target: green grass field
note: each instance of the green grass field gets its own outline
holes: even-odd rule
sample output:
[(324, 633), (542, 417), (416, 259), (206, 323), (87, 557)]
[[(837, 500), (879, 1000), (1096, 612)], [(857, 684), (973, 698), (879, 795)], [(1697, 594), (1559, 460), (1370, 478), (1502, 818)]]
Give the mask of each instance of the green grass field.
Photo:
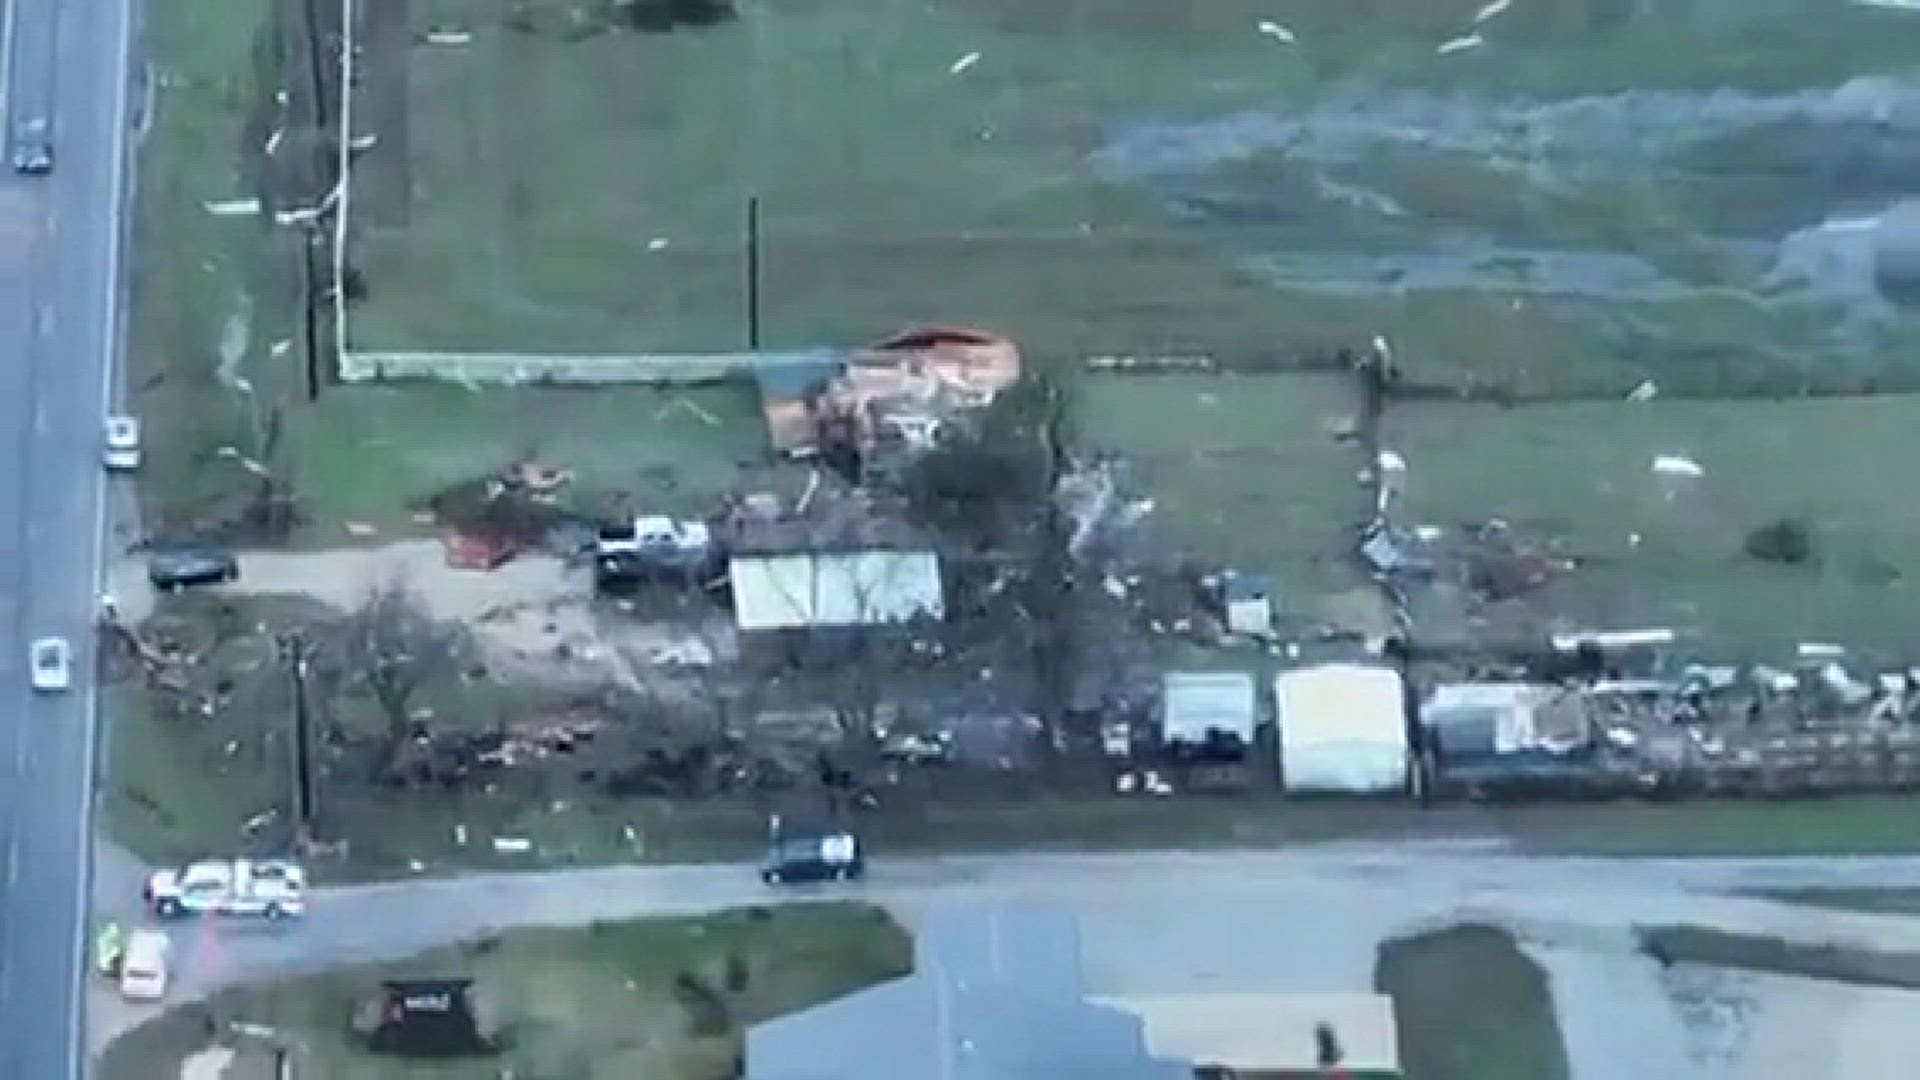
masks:
[(1359, 405), (1353, 379), (1345, 374), (1258, 376), (1088, 376), (1074, 383), (1084, 451), (1121, 453), (1133, 472), (1132, 479), (1156, 505), (1142, 527), (1151, 535), (1207, 561), (1272, 575), (1281, 614), (1302, 621), (1324, 620), (1372, 632), (1387, 632), (1375, 588), (1362, 574), (1353, 554), (1358, 528), (1371, 514), (1370, 496), (1355, 476), (1366, 460), (1357, 444), (1335, 442), (1333, 430), (1353, 422)]
[[(182, 1059), (208, 1045), (207, 1025), (245, 1023), (270, 1026), (292, 1050), (298, 1076), (398, 1078), (645, 1077), (661, 1080), (721, 1080), (730, 1076), (746, 1027), (907, 972), (910, 944), (903, 931), (878, 909), (848, 904), (810, 904), (730, 912), (706, 918), (597, 923), (582, 930), (523, 930), (377, 967), (363, 967), (223, 993), (207, 1004), (178, 1007), (124, 1036), (109, 1048), (97, 1072), (105, 1080), (175, 1079)], [(377, 1056), (364, 1049), (348, 1030), (348, 1019), (385, 978), (468, 976), (495, 1016), (507, 1049), (492, 1057), (441, 1062)], [(696, 1016), (675, 985), (688, 977), (717, 994), (719, 1016)]]
[[(533, 0), (511, 21), (492, 0), (420, 0), (371, 22), (359, 115), (382, 140), (358, 165), (355, 256), (371, 289), (351, 320), (356, 347), (550, 351), (727, 350), (746, 344), (745, 203), (760, 199), (764, 344), (777, 347), (856, 342), (921, 319), (993, 324), (1042, 354), (1193, 352), (1282, 359), (1386, 331), (1428, 379), (1499, 381), (1530, 392), (1589, 393), (1642, 377), (1650, 363), (1675, 380), (1745, 392), (1801, 368), (1783, 345), (1802, 316), (1717, 287), (1724, 257), (1697, 243), (1721, 200), (1685, 188), (1525, 186), (1505, 162), (1437, 150), (1392, 165), (1418, 219), (1544, 249), (1634, 253), (1701, 286), (1676, 295), (1569, 296), (1434, 282), (1396, 290), (1389, 276), (1345, 291), (1275, 286), (1262, 258), (1318, 249), (1314, 221), (1342, 214), (1317, 193), (1274, 181), (1251, 145), (1182, 203), (1102, 168), (1099, 153), (1137, 126), (1301, 115), (1362, 88), (1554, 101), (1633, 90), (1793, 92), (1908, 63), (1914, 30), (1895, 13), (1794, 2), (1731, 7), (1703, 0), (1668, 18), (1606, 0), (1533, 0), (1485, 28), (1492, 47), (1449, 58), (1434, 49), (1470, 24), (1478, 0), (1378, 0), (1352, 12), (1307, 0), (1052, 0), (856, 0), (841, 4), (738, 0), (739, 19), (716, 27), (645, 36), (611, 27), (603, 5)], [(409, 44), (428, 25), (470, 30), (466, 45)], [(1368, 258), (1383, 237), (1360, 231), (1327, 254)], [(1285, 24), (1298, 39), (1286, 46), (1255, 30), (1262, 19)], [(1818, 372), (1822, 381), (1859, 386), (1868, 368)], [(1741, 155), (1731, 144), (1728, 171), (1774, 175)], [(1342, 139), (1338, 118), (1314, 138)], [(1683, 152), (1713, 151), (1711, 133)]]
[[(1920, 396), (1750, 402), (1668, 401), (1518, 407), (1417, 403), (1393, 406), (1383, 439), (1409, 460), (1406, 510), (1409, 520), (1450, 527), (1500, 516), (1531, 539), (1562, 539), (1581, 565), (1532, 601), (1533, 606), (1591, 626), (1668, 625), (1694, 633), (1723, 652), (1777, 656), (1797, 641), (1833, 639), (1902, 660), (1920, 635), (1920, 514), (1898, 492), (1898, 463), (1920, 427)], [(1741, 550), (1750, 531), (1782, 516), (1800, 516), (1813, 524), (1818, 566), (1785, 566), (1754, 561)], [(1651, 471), (1655, 456), (1689, 456), (1706, 471), (1696, 480), (1671, 481)]]
[[(335, 542), (345, 521), (373, 523), (388, 535), (408, 529), (410, 504), (445, 486), (530, 456), (577, 473), (576, 493), (623, 493), (669, 510), (698, 507), (723, 488), (784, 484), (764, 468), (767, 442), (750, 386), (702, 387), (671, 391), (537, 387), (473, 390), (437, 385), (325, 386), (318, 402), (305, 401), (302, 347), (298, 342), (298, 235), (251, 218), (212, 216), (203, 204), (258, 193), (256, 141), (275, 78), (268, 45), (270, 5), (246, 4), (247, 19), (215, 0), (184, 0), (151, 14), (146, 34), (160, 79), (151, 129), (140, 146), (129, 364), (130, 404), (147, 422), (148, 463), (142, 481), (143, 522), (150, 531), (195, 531), (229, 518), (244, 504), (256, 482), (236, 461), (218, 456), (224, 445), (258, 457), (255, 424), (281, 409), (283, 436), (269, 463), (287, 480), (311, 525), (304, 538)], [(217, 377), (223, 348), (232, 348), (237, 373), (254, 388), (249, 399)]]
[[(661, 35), (579, 31), (559, 0), (531, 4), (533, 33), (506, 28), (492, 2), (434, 0), (413, 5), (413, 29), (442, 24), (471, 29), (470, 45), (369, 51), (405, 64), (404, 78), (370, 70), (362, 108), (370, 123), (405, 124), (411, 154), (404, 166), (371, 153), (363, 160), (357, 260), (369, 275), (370, 299), (352, 315), (352, 343), (361, 348), (491, 348), (548, 351), (726, 350), (745, 346), (745, 202), (761, 199), (765, 343), (772, 347), (859, 342), (919, 320), (998, 325), (1037, 350), (1087, 352), (1199, 351), (1280, 331), (1258, 291), (1202, 246), (1169, 230), (1147, 196), (1098, 183), (1083, 165), (1105, 117), (1132, 105), (1245, 99), (1258, 84), (1231, 89), (1234, 79), (1268, 67), (1263, 38), (1236, 33), (1217, 80), (1201, 83), (1161, 31), (1192, 41), (1239, 18), (1216, 0), (1190, 14), (1104, 20), (1086, 3), (1035, 16), (1025, 5), (873, 0), (827, 5), (745, 0), (735, 23)], [(983, 60), (956, 76), (948, 68), (971, 51)], [(382, 174), (406, 167), (411, 186)]]
[(349, 519), (405, 529), (410, 508), (432, 493), (518, 461), (533, 460), (574, 472), (573, 499), (591, 504), (597, 497), (626, 496), (631, 504), (671, 512), (709, 513), (718, 493), (785, 483), (771, 461), (755, 388), (747, 384), (658, 390), (642, 387), (578, 388), (536, 386), (474, 390), (448, 384), (332, 387), (315, 407), (302, 410), (290, 431), (297, 490), (307, 511), (321, 527)]
[(1507, 933), (1487, 926), (1466, 925), (1383, 944), (1376, 966), (1375, 988), (1394, 999), (1404, 1075), (1411, 1080), (1559, 1080), (1569, 1073), (1545, 973), (1521, 952)]
[(270, 99), (271, 67), (260, 54), (271, 27), (266, 3), (247, 5), (243, 17), (218, 0), (192, 0), (156, 10), (143, 24), (144, 43), (157, 75), (149, 128), (140, 144), (130, 263), (132, 295), (128, 332), (129, 405), (147, 420), (147, 449), (142, 490), (144, 513), (154, 527), (185, 525), (233, 512), (245, 476), (235, 465), (214, 458), (216, 448), (230, 443), (254, 454), (248, 405), (216, 377), (223, 341), (240, 349), (244, 374), (253, 379), (263, 402), (272, 403), (299, 378), (293, 354), (270, 360), (273, 341), (293, 336), (297, 298), (297, 237), (268, 230), (256, 218), (213, 216), (204, 204), (258, 194), (253, 138), (258, 137), (257, 112)]

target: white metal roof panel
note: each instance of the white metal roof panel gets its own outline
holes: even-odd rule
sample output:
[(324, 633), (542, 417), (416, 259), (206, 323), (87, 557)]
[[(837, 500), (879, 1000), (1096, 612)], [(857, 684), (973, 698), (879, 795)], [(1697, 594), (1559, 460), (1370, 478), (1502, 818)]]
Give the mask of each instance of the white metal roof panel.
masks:
[(865, 550), (734, 557), (729, 568), (738, 627), (746, 631), (875, 625), (903, 622), (922, 615), (940, 619), (944, 614), (944, 598), (937, 555), (928, 551)]
[(1389, 668), (1354, 664), (1328, 664), (1282, 672), (1274, 681), (1280, 762), (1285, 788), (1296, 791), (1382, 792), (1403, 788), (1407, 778), (1409, 749), (1406, 736), (1404, 687), (1399, 674)]

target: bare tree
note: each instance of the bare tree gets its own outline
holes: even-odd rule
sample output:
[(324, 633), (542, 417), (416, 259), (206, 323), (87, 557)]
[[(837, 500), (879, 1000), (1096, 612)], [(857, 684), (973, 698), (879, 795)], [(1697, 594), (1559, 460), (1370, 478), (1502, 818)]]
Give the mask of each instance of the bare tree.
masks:
[(386, 747), (384, 756), (387, 760), (413, 735), (415, 698), (423, 685), (456, 666), (460, 653), (461, 633), (456, 626), (431, 619), (402, 584), (392, 583), (374, 588), (361, 608), (340, 623), (333, 637), (332, 659), (342, 670), (341, 687), (349, 692), (362, 691), (377, 705), (384, 722)]
[(962, 543), (967, 554), (990, 551), (1012, 559), (1023, 568), (1009, 593), (1019, 612), (1006, 638), (1020, 643), (1033, 676), (1034, 708), (1045, 726), (1048, 746), (1056, 745), (1058, 726), (1068, 707), (1080, 649), (1074, 597), (1074, 524), (1055, 497), (1073, 467), (1075, 400), (1073, 382), (1063, 374), (1033, 373), (997, 398), (981, 420), (978, 430), (957, 438), (922, 460), (909, 479), (909, 494), (922, 517)]

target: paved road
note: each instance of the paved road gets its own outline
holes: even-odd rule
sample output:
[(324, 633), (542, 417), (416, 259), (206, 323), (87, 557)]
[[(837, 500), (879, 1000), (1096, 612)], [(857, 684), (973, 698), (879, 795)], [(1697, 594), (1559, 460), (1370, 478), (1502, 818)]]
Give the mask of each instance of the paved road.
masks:
[[(1512, 928), (1569, 992), (1559, 1005), (1583, 1077), (1758, 1077), (1747, 1050), (1730, 1070), (1702, 1072), (1688, 1044), (1688, 1025), (1661, 996), (1659, 965), (1639, 954), (1631, 930), (1637, 925), (1685, 921), (1803, 941), (1920, 950), (1920, 921), (1793, 907), (1741, 894), (1754, 890), (1810, 886), (1920, 886), (1920, 858), (1605, 860), (1515, 856), (1491, 843), (1345, 844), (1277, 851), (976, 857), (876, 862), (870, 882), (837, 892), (881, 902), (910, 924), (933, 902), (990, 898), (1032, 899), (1072, 911), (1080, 924), (1089, 986), (1107, 994), (1218, 990), (1355, 990), (1369, 988), (1378, 944), (1399, 935), (1462, 921), (1485, 921)], [(578, 925), (597, 919), (692, 913), (769, 900), (749, 866), (723, 865), (579, 870), (317, 889), (309, 918), (290, 926), (207, 922), (177, 925), (177, 1002), (230, 985), (361, 961), (391, 959), (514, 925)], [(135, 869), (103, 858), (102, 887), (118, 878), (104, 906), (137, 906)], [(106, 1008), (95, 1045), (145, 1014)], [(1631, 1020), (1644, 1035), (1627, 1055), (1606, 1036)]]
[[(79, 1076), (83, 1059), (83, 946), (95, 729), (90, 620), (97, 565), (103, 486), (97, 458), (104, 395), (116, 340), (132, 0), (0, 0), (9, 3), (8, 111), (50, 110), (57, 165), (50, 177), (0, 179), (0, 465), (0, 846), (4, 846), (5, 881), (0, 900), (0, 1031), (7, 1033), (0, 1078), (56, 1080)], [(40, 635), (62, 635), (73, 641), (80, 686), (64, 697), (37, 697), (27, 688), (26, 643)]]

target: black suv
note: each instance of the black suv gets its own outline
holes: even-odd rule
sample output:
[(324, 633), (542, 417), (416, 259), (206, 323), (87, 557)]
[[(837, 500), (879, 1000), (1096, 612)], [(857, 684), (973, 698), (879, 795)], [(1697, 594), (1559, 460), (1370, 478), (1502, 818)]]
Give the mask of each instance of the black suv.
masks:
[(762, 881), (770, 885), (777, 884), (859, 880), (864, 874), (864, 856), (858, 840), (852, 833), (842, 831), (799, 835), (777, 839), (771, 844), (767, 860), (761, 871)]
[(238, 562), (233, 554), (223, 549), (205, 546), (181, 546), (158, 549), (151, 554), (148, 565), (148, 580), (157, 591), (174, 592), (190, 586), (236, 582), (240, 575)]

